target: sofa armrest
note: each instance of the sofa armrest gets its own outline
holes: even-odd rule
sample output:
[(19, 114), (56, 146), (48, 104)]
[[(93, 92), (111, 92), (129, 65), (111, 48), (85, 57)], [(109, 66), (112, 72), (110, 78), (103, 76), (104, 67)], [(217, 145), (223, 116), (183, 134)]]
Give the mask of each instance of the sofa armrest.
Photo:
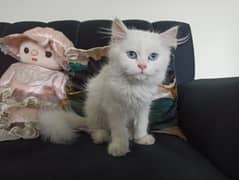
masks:
[(186, 84), (179, 85), (178, 90), (178, 116), (181, 129), (182, 128), (190, 143), (213, 162), (220, 169), (227, 175), (232, 177), (234, 179), (239, 179), (239, 175), (238, 171), (239, 165), (238, 166), (239, 158), (239, 77), (237, 78), (210, 79), (196, 80)]

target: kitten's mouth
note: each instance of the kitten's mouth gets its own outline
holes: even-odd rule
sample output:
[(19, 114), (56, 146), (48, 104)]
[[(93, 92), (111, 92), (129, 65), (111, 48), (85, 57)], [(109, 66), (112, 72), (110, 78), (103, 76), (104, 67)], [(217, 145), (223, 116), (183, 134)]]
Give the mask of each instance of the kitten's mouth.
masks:
[(132, 80), (132, 79), (139, 80), (144, 80), (148, 77), (147, 76), (145, 73), (138, 73), (136, 74), (128, 75), (128, 78)]
[(143, 73), (141, 73), (137, 75), (136, 74), (135, 79), (140, 80), (144, 80), (148, 77)]

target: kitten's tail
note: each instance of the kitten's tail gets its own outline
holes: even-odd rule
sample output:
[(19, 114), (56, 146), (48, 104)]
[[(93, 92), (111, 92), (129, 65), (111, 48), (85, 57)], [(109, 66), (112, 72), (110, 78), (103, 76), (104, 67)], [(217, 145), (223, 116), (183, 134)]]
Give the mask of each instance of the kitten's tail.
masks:
[(62, 110), (55, 110), (53, 111), (42, 111), (39, 116), (39, 121), (38, 127), (43, 138), (43, 139), (48, 140), (54, 143), (63, 144), (70, 143), (76, 138), (76, 134), (74, 130), (77, 128), (86, 128), (86, 120), (82, 117), (73, 112), (66, 112)]

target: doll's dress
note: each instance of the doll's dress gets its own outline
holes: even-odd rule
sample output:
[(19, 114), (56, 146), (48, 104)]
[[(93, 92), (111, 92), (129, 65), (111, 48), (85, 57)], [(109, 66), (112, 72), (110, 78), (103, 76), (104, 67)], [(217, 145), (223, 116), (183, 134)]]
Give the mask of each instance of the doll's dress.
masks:
[(65, 84), (67, 81), (67, 76), (62, 72), (48, 69), (35, 65), (23, 63), (13, 63), (7, 70), (0, 79), (0, 141), (13, 140), (22, 138), (27, 139), (37, 138), (40, 134), (39, 130), (37, 126), (38, 118), (39, 113), (43, 113), (50, 110), (61, 109), (61, 100), (65, 100)]

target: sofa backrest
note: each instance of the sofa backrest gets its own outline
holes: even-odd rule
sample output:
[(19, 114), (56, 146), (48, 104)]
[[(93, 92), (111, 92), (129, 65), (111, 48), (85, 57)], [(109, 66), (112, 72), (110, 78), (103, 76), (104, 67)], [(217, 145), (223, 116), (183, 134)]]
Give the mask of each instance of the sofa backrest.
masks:
[[(76, 47), (85, 49), (94, 47), (107, 45), (109, 43), (110, 37), (102, 33), (103, 28), (111, 28), (111, 20), (103, 20), (77, 21), (63, 20), (65, 21), (55, 21), (46, 23), (42, 22), (34, 22), (26, 21), (28, 22), (5, 23), (0, 23), (0, 37), (10, 34), (15, 33), (20, 33), (31, 28), (38, 26), (44, 27), (47, 26), (63, 32), (74, 44)], [(141, 20), (125, 20), (124, 22), (128, 27), (158, 32), (162, 32), (175, 25), (179, 25), (178, 39), (186, 36), (190, 37), (188, 41), (177, 48), (175, 56), (176, 56), (176, 75), (178, 84), (184, 83), (190, 81), (194, 79), (194, 57), (193, 44), (190, 26), (187, 23), (171, 21), (160, 21), (151, 23), (147, 21)], [(16, 61), (12, 58), (1, 53), (0, 54), (0, 76), (8, 67), (8, 66)]]

